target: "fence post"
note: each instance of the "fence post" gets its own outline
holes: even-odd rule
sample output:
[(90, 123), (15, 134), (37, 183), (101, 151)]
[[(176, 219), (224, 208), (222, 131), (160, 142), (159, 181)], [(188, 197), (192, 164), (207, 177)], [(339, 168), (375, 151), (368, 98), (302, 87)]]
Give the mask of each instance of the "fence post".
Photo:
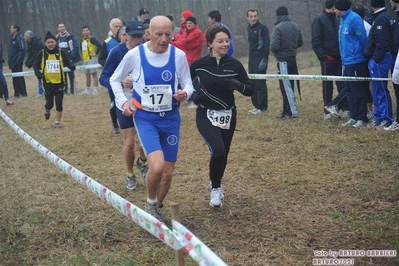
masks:
[[(180, 222), (180, 217), (179, 206), (177, 203), (173, 202), (170, 205), (171, 209), (172, 219), (176, 221)], [(175, 251), (176, 265), (179, 266), (184, 266), (183, 253), (183, 249), (181, 249)]]

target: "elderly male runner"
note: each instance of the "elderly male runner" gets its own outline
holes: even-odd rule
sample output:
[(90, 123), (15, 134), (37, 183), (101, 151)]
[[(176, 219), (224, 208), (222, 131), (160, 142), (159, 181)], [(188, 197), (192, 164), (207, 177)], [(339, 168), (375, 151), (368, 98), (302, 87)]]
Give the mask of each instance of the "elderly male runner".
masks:
[[(147, 183), (147, 196), (145, 207), (147, 212), (162, 222), (164, 221), (160, 207), (170, 188), (175, 163), (177, 159), (181, 119), (178, 107), (179, 102), (190, 98), (193, 90), (188, 63), (184, 52), (169, 44), (172, 36), (172, 23), (166, 16), (155, 16), (150, 23), (150, 41), (138, 46), (127, 53), (112, 76), (110, 81), (113, 91), (121, 91), (115, 94), (116, 105), (121, 109), (123, 114), (128, 116), (133, 114), (134, 121), (137, 133), (147, 157), (149, 168), (146, 179)], [(122, 90), (121, 82), (128, 75), (132, 75), (133, 83), (133, 95), (132, 102), (128, 101)], [(178, 83), (183, 89), (178, 91)]]

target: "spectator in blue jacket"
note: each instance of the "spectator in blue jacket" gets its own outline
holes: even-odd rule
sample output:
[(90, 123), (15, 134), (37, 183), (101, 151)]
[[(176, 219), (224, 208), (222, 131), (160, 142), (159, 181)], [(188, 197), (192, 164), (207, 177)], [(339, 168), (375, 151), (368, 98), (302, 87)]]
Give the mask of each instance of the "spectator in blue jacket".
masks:
[[(352, 4), (350, 0), (336, 0), (334, 12), (341, 20), (339, 30), (339, 41), (340, 53), (344, 70), (343, 76), (358, 77), (368, 77), (367, 60), (363, 52), (365, 44), (367, 39), (367, 35), (362, 18), (350, 9)], [(346, 94), (350, 112), (350, 119), (345, 123), (341, 124), (341, 126), (346, 127), (346, 126), (361, 127), (366, 125), (368, 121), (367, 114), (367, 95), (368, 85), (367, 81), (348, 81), (343, 85), (347, 87)]]
[[(57, 40), (58, 46), (66, 53), (68, 57), (70, 62), (74, 64), (82, 60), (79, 51), (79, 46), (76, 38), (73, 33), (67, 32), (64, 22), (59, 22), (57, 25), (58, 34), (55, 36)], [(70, 94), (76, 94), (76, 88), (74, 71), (69, 71), (67, 75), (69, 76), (70, 84)], [(65, 84), (64, 93), (68, 93), (68, 81), (65, 75)]]
[[(26, 48), (24, 40), (22, 36), (19, 31), (20, 31), (20, 27), (17, 25), (12, 25), (10, 29), (11, 37), (8, 55), (8, 61), (9, 69), (11, 69), (12, 73), (22, 72), (24, 59), (26, 54)], [(26, 85), (24, 77), (13, 77), (14, 97), (22, 97), (20, 96), (27, 97)]]

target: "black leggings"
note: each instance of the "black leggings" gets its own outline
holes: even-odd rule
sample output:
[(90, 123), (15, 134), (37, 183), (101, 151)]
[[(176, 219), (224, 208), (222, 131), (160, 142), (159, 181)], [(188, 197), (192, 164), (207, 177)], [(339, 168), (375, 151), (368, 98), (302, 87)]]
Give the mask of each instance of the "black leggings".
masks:
[(224, 174), (227, 162), (228, 155), (230, 148), (236, 125), (236, 111), (235, 107), (232, 111), (232, 116), (229, 129), (222, 129), (218, 127), (213, 126), (207, 117), (207, 109), (199, 106), (196, 113), (196, 124), (199, 132), (205, 141), (209, 148), (211, 157), (210, 159), (209, 172), (209, 176), (212, 183), (212, 188), (219, 188), (221, 184), (221, 180)]

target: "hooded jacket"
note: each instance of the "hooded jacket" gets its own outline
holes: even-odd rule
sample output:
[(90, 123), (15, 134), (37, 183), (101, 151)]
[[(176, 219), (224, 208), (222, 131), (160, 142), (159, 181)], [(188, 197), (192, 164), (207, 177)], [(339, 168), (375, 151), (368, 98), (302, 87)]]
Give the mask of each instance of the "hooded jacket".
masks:
[(202, 32), (198, 27), (198, 26), (193, 27), (195, 28), (190, 29), (186, 29), (186, 30), (182, 35), (178, 36), (175, 36), (178, 38), (173, 41), (171, 41), (171, 44), (182, 50), (186, 53), (187, 61), (188, 59), (189, 66), (191, 66), (193, 62), (201, 57), (202, 45)]
[(29, 68), (31, 68), (33, 66), (36, 55), (45, 47), (44, 43), (41, 41), (41, 37), (37, 36), (33, 36), (35, 37), (32, 37), (30, 42), (28, 43), (27, 44), (27, 57), (25, 63), (25, 65)]
[(300, 28), (296, 23), (292, 22), (288, 15), (281, 15), (283, 16), (278, 16), (272, 34), (270, 48), (277, 60), (278, 61), (286, 61), (290, 59), (295, 59), (297, 54), (297, 49), (303, 45), (303, 39)]

